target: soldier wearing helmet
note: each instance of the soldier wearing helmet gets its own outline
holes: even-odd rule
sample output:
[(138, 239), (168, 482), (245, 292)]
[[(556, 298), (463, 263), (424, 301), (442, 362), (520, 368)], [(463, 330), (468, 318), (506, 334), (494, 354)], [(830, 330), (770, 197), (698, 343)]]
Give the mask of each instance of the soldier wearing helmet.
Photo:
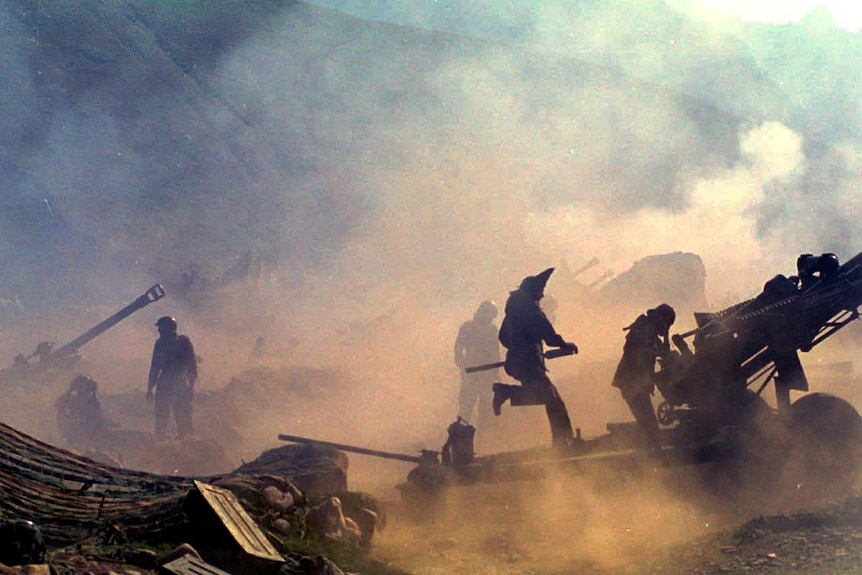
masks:
[(82, 374), (75, 377), (71, 382), (67, 391), (56, 400), (55, 405), (57, 413), (57, 422), (61, 435), (72, 448), (83, 449), (91, 447), (100, 443), (108, 426), (99, 400), (97, 396), (98, 384), (91, 376)]
[(569, 349), (575, 354), (578, 347), (558, 334), (540, 306), (546, 284), (555, 268), (549, 268), (537, 275), (524, 278), (518, 289), (510, 292), (505, 309), (505, 316), (498, 335), (499, 340), (507, 350), (504, 368), (507, 374), (521, 383), (521, 385), (495, 384), (493, 405), (495, 414), (499, 415), (501, 406), (507, 401), (511, 401), (511, 406), (544, 405), (550, 423), (553, 446), (566, 447), (575, 443), (572, 426), (566, 406), (557, 389), (548, 376), (543, 353), (543, 345)]
[(454, 345), (454, 363), (459, 368), (461, 380), (459, 394), (459, 416), (467, 421), (472, 421), (472, 415), (476, 410), (479, 429), (486, 429), (492, 422), (491, 390), (493, 382), (497, 379), (498, 369), (494, 369), (470, 374), (466, 373), (465, 369), (470, 366), (497, 362), (500, 358), (499, 344), (497, 338), (497, 327), (494, 321), (498, 313), (496, 304), (491, 300), (486, 300), (480, 304), (472, 319), (465, 322), (460, 326)]
[(149, 374), (147, 390), (147, 400), (155, 400), (155, 434), (157, 441), (169, 438), (170, 418), (172, 411), (180, 440), (193, 435), (192, 404), (194, 385), (197, 378), (197, 360), (193, 346), (188, 336), (178, 334), (178, 323), (173, 317), (163, 316), (156, 321), (159, 336), (154, 346)]
[(668, 354), (670, 350), (669, 339), (669, 330), (675, 321), (676, 315), (675, 311), (669, 304), (663, 303), (639, 316), (632, 324), (625, 328), (626, 334), (622, 357), (617, 367), (613, 380), (612, 385), (618, 388), (647, 439), (647, 447), (650, 454), (656, 456), (661, 453), (658, 422), (651, 400), (655, 387), (655, 367), (657, 359)]

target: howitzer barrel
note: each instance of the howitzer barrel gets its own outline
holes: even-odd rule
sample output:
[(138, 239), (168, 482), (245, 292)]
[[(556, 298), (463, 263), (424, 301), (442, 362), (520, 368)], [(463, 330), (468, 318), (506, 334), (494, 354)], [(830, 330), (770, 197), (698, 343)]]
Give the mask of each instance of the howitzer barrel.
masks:
[(421, 457), (383, 451), (336, 443), (296, 436), (283, 434), (278, 434), (278, 440), (310, 445), (320, 445), (337, 449), (344, 451), (367, 455), (382, 458), (403, 461), (418, 464), (424, 462)]
[(615, 273), (611, 270), (606, 270), (597, 278), (593, 281), (586, 285), (589, 288), (593, 288), (605, 280), (610, 279)]
[(853, 257), (844, 262), (840, 267), (840, 271), (843, 273), (848, 273), (854, 268), (858, 266), (862, 265), (862, 251)]
[(862, 252), (861, 252), (842, 264), (839, 269), (840, 273), (846, 276), (849, 281), (862, 281)]
[(594, 257), (580, 268), (571, 273), (571, 277), (576, 277), (582, 274), (593, 267), (599, 264), (600, 260), (596, 257)]
[(152, 303), (161, 299), (166, 295), (164, 289), (160, 284), (156, 284), (149, 289), (142, 295), (133, 302), (70, 342), (53, 351), (50, 357), (60, 357), (76, 353), (78, 349), (115, 325), (133, 313)]

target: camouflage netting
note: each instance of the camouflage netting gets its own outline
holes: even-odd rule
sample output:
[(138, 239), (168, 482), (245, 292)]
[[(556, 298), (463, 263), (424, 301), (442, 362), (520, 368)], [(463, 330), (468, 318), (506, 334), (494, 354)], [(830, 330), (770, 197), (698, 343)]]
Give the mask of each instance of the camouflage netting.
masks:
[[(28, 519), (39, 525), (47, 541), (57, 546), (120, 533), (129, 539), (172, 540), (187, 520), (183, 513), (183, 503), (194, 482), (188, 477), (148, 473), (112, 467), (40, 441), (0, 423), (0, 519)], [(257, 461), (246, 464), (230, 474), (210, 477), (207, 481), (231, 489), (255, 516), (271, 520), (267, 525), (286, 535), (303, 535), (309, 498), (318, 504), (338, 498), (337, 527), (345, 527), (335, 535), (344, 536), (352, 525), (362, 525), (353, 538), (368, 540), (378, 524), (379, 507), (371, 496), (347, 493), (347, 455), (336, 450), (311, 446), (287, 446), (265, 452)], [(167, 447), (181, 454), (183, 443), (153, 444), (154, 449)], [(348, 521), (343, 516), (356, 517)]]
[(156, 536), (170, 531), (183, 521), (181, 509), (185, 495), (192, 484), (189, 478), (152, 474), (108, 467), (86, 458), (39, 441), (0, 423), (0, 514), (4, 518), (19, 518), (31, 520), (39, 525), (48, 541), (56, 543), (69, 543), (90, 538), (109, 527), (122, 529), (130, 536)]

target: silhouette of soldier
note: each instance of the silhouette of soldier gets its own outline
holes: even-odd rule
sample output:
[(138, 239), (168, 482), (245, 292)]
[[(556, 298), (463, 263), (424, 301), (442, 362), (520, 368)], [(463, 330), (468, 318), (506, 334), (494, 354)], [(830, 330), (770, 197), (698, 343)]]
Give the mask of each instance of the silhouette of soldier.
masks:
[(505, 315), (499, 333), (499, 341), (507, 350), (504, 368), (506, 373), (521, 383), (521, 385), (493, 384), (494, 393), (493, 406), (495, 414), (499, 415), (501, 406), (507, 401), (511, 401), (511, 406), (544, 405), (550, 424), (553, 445), (558, 448), (574, 444), (573, 430), (566, 406), (557, 389), (548, 376), (543, 350), (543, 343), (550, 346), (568, 349), (577, 354), (577, 345), (565, 340), (558, 334), (540, 306), (546, 284), (555, 268), (549, 268), (537, 275), (524, 278), (518, 289), (510, 292), (505, 308)]
[(647, 439), (647, 449), (651, 455), (657, 455), (661, 453), (659, 437), (659, 425), (651, 400), (655, 387), (655, 367), (657, 359), (669, 353), (669, 330), (676, 318), (675, 310), (669, 304), (663, 303), (639, 316), (635, 321), (623, 330), (627, 332), (622, 356), (614, 374), (612, 385), (618, 388)]
[(87, 448), (99, 443), (107, 427), (100, 402), (97, 397), (98, 383), (91, 377), (87, 375), (78, 375), (71, 382), (67, 391), (57, 399), (55, 405), (57, 412), (57, 421), (60, 432), (69, 445), (75, 448)]
[(499, 361), (500, 355), (497, 326), (493, 321), (499, 313), (494, 301), (488, 300), (481, 303), (471, 320), (464, 322), (460, 328), (454, 346), (454, 363), (460, 370), (461, 381), (459, 395), (459, 416), (469, 422), (476, 408), (479, 427), (483, 428), (491, 423), (492, 405), (492, 386), (498, 375), (498, 368), (469, 374), (465, 372), (466, 367), (481, 365)]
[(197, 378), (197, 360), (192, 343), (188, 337), (177, 333), (177, 322), (172, 316), (162, 316), (155, 324), (158, 329), (159, 337), (154, 345), (148, 381), (147, 399), (152, 402), (155, 389), (155, 435), (157, 440), (168, 439), (171, 411), (173, 413), (179, 438), (183, 439), (193, 435), (192, 404), (194, 385)]

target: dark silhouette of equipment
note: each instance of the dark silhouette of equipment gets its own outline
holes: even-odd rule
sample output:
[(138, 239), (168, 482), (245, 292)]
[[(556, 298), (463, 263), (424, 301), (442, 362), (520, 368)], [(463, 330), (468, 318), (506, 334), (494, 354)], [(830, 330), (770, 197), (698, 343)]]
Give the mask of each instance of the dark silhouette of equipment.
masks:
[[(713, 436), (726, 426), (739, 427), (741, 417), (762, 401), (761, 395), (770, 383), (774, 384), (778, 411), (791, 418), (790, 390), (808, 391), (808, 383), (798, 352), (808, 352), (859, 317), (858, 307), (862, 304), (862, 252), (839, 266), (834, 253), (815, 256), (804, 254), (797, 262), (797, 275), (788, 277), (779, 274), (767, 282), (758, 296), (715, 313), (695, 313), (696, 329), (671, 337), (676, 349), (661, 357), (661, 369), (657, 377), (657, 385), (664, 400), (658, 410), (661, 423), (665, 425), (680, 424), (684, 429), (678, 434), (688, 442), (694, 434), (700, 438)], [(841, 436), (857, 432), (852, 430), (835, 430)]]
[[(654, 374), (659, 392), (657, 415), (662, 426), (658, 453), (643, 450), (643, 434), (636, 422), (607, 423), (607, 433), (591, 439), (578, 439), (573, 445), (562, 448), (538, 448), (473, 457), (471, 427), (461, 420), (448, 427), (449, 439), (441, 452), (425, 451), (420, 458), (282, 435), (283, 440), (325, 444), (339, 449), (418, 464), (398, 488), (407, 497), (433, 501), (442, 488), (453, 485), (546, 477), (549, 471), (564, 469), (574, 472), (631, 473), (643, 468), (645, 457), (654, 464), (668, 467), (723, 461), (713, 472), (734, 473), (734, 486), (745, 475), (767, 490), (793, 489), (834, 490), (853, 485), (862, 461), (862, 418), (850, 402), (826, 393), (808, 393), (791, 402), (791, 391), (808, 392), (808, 382), (798, 355), (811, 350), (860, 317), (858, 309), (862, 302), (862, 252), (840, 266), (834, 254), (799, 256), (796, 276), (779, 275), (766, 282), (763, 291), (755, 297), (714, 313), (695, 313), (696, 329), (670, 337), (673, 344), (659, 350), (659, 371)], [(775, 385), (775, 408), (762, 395), (771, 382)], [(500, 366), (496, 363), (468, 368), (467, 372)], [(546, 354), (569, 355), (563, 348)]]
[[(570, 348), (558, 348), (547, 351), (543, 354), (546, 359), (552, 359), (574, 355), (577, 351)], [(502, 367), (505, 365), (505, 361), (494, 362), (465, 368), (465, 373), (473, 373), (492, 369)]]
[(135, 312), (165, 297), (165, 290), (160, 284), (156, 284), (128, 305), (73, 340), (54, 350), (52, 342), (43, 342), (39, 343), (34, 353), (26, 357), (21, 354), (17, 355), (13, 368), (25, 368), (31, 365), (29, 359), (38, 358), (36, 365), (62, 366), (68, 364), (74, 364), (79, 358), (78, 353), (79, 349)]
[(375, 457), (419, 464), (428, 461), (439, 462), (438, 455), (436, 451), (423, 450), (420, 456), (416, 456), (373, 449), (332, 442), (313, 439), (299, 436), (284, 434), (278, 434), (278, 440), (308, 445), (317, 445), (354, 453), (372, 456)]

